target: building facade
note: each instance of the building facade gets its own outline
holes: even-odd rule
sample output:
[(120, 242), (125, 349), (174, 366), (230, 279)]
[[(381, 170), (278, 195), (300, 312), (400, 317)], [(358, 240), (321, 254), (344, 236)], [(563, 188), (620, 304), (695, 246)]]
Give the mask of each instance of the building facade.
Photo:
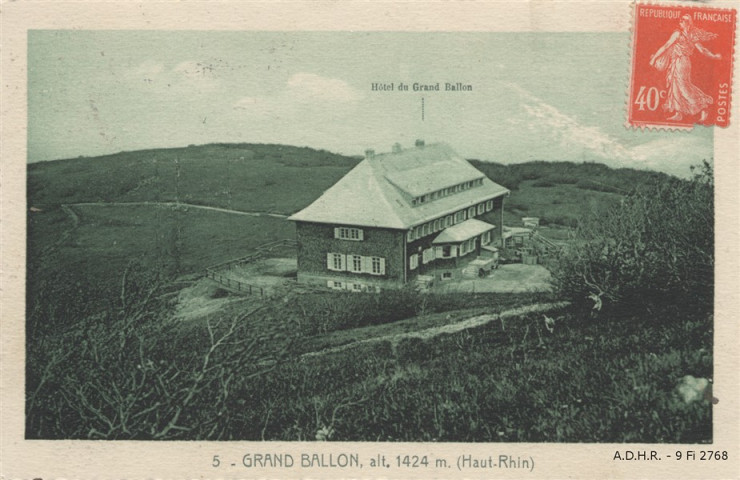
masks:
[(444, 144), (427, 145), (418, 140), (414, 148), (402, 149), (396, 144), (391, 153), (377, 154), (370, 150), (366, 152), (366, 158), (310, 205), (288, 218), (296, 223), (298, 250), (298, 281), (352, 291), (373, 291), (397, 287), (420, 278), (438, 281), (453, 280), (464, 275), (466, 266), (476, 259), (494, 256), (502, 241), (504, 197), (510, 192), (491, 180)]

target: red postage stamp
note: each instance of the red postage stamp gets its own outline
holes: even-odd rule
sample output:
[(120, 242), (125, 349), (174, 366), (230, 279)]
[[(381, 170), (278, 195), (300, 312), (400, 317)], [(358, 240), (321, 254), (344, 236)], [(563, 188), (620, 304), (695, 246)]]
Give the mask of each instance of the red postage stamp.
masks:
[(696, 124), (725, 127), (729, 125), (736, 18), (736, 10), (705, 7), (645, 4), (636, 3), (634, 13), (631, 73), (628, 106), (628, 125), (636, 127), (689, 128)]

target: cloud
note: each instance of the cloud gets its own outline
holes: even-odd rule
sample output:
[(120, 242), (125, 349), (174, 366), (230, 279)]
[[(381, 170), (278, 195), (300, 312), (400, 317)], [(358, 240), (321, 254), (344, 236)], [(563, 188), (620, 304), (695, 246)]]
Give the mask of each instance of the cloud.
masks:
[(577, 148), (604, 159), (623, 160), (635, 160), (628, 148), (617, 139), (605, 133), (599, 127), (583, 125), (574, 117), (564, 113), (518, 86), (514, 84), (507, 85), (518, 92), (522, 100), (521, 107), (525, 113), (524, 117), (519, 123), (526, 125), (529, 129), (548, 136), (562, 147), (569, 148)]
[(274, 96), (246, 96), (241, 98), (233, 104), (233, 108), (264, 116), (283, 117), (296, 114), (301, 111), (321, 109), (324, 113), (329, 107), (334, 113), (340, 114), (347, 109), (352, 109), (362, 96), (342, 79), (324, 77), (311, 73), (302, 72), (292, 75), (286, 82), (282, 91)]
[(689, 167), (712, 155), (712, 145), (710, 140), (681, 133), (673, 134), (670, 138), (660, 137), (631, 147), (620, 139), (606, 133), (600, 127), (582, 124), (576, 117), (566, 114), (515, 84), (506, 84), (519, 94), (519, 114), (510, 119), (509, 123), (518, 128), (524, 128), (552, 143), (552, 154), (560, 156), (560, 158), (589, 157), (616, 167), (626, 167), (658, 170), (680, 176), (688, 176), (690, 172)]
[(329, 78), (310, 73), (296, 73), (287, 81), (288, 95), (302, 100), (317, 101), (344, 102), (353, 102), (359, 99), (360, 95), (343, 80), (335, 78)]

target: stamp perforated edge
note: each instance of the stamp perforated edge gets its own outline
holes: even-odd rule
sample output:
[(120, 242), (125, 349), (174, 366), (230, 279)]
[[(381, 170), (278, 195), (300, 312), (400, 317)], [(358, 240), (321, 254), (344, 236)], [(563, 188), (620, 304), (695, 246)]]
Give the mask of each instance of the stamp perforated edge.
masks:
[[(630, 122), (630, 111), (632, 103), (632, 98), (636, 41), (635, 34), (636, 13), (638, 6), (646, 5), (660, 7), (678, 7), (689, 10), (710, 10), (735, 11), (735, 21), (730, 44), (730, 62), (731, 67), (735, 65), (736, 57), (736, 43), (739, 20), (736, 9), (731, 8), (717, 7), (705, 5), (698, 6), (679, 2), (669, 2), (635, 1), (628, 5), (630, 12), (630, 24), (629, 28), (630, 36), (629, 48), (628, 75), (625, 99), (625, 121), (624, 125), (627, 129), (658, 131), (691, 132), (695, 125), (687, 126), (683, 125), (650, 123), (646, 122), (634, 123)], [(730, 68), (730, 80), (729, 105), (732, 106), (734, 83), (734, 68)], [(730, 127), (731, 108), (728, 108), (728, 126), (718, 128), (726, 128)], [(708, 125), (712, 127), (717, 127), (717, 125)]]

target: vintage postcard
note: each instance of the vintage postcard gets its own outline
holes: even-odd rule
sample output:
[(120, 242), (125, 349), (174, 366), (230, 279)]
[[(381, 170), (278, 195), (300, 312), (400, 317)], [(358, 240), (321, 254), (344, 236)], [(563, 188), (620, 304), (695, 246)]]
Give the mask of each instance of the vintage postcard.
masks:
[(740, 473), (737, 326), (740, 140), (734, 85), (738, 2), (515, 2), (341, 3), (4, 3), (2, 17), (2, 397), (1, 476), (9, 478), (330, 478), (735, 478)]

